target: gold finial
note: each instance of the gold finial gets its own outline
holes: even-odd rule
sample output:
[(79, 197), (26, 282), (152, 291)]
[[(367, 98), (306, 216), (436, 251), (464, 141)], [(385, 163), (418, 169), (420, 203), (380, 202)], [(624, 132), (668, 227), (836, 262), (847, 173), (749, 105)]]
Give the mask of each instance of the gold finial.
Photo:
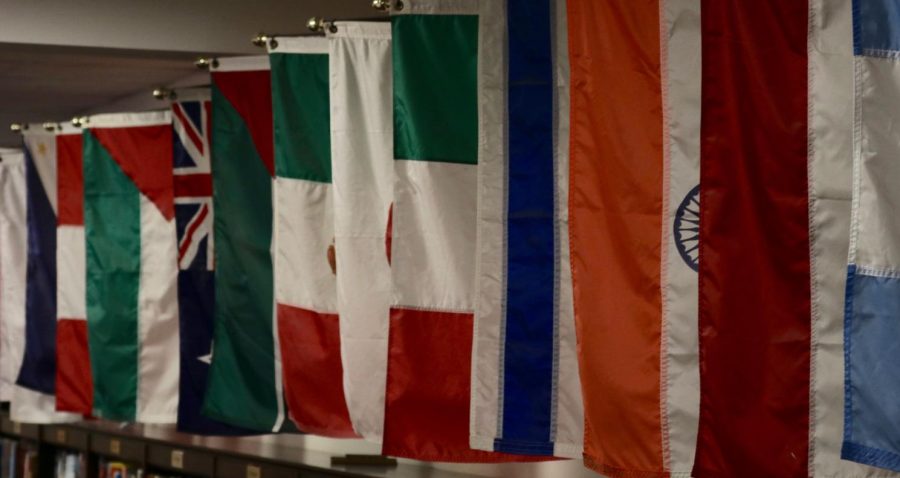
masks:
[(218, 67), (218, 60), (215, 58), (204, 57), (200, 57), (195, 60), (194, 64), (197, 68), (207, 70)]
[(264, 33), (259, 33), (251, 39), (251, 43), (255, 46), (262, 48), (266, 48), (267, 43), (273, 38), (268, 35)]

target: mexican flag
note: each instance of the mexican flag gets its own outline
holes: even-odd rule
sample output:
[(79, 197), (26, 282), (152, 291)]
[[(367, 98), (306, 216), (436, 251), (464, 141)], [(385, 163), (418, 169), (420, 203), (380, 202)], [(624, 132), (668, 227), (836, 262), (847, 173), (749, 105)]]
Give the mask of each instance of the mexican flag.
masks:
[(268, 57), (260, 56), (218, 59), (212, 70), (212, 164), (215, 258), (215, 297), (212, 357), (203, 409), (205, 415), (223, 422), (258, 431), (279, 431), (285, 422), (280, 351), (275, 327), (273, 269), (272, 263), (274, 154), (271, 87)]
[(275, 136), (275, 159), (274, 210), (275, 232), (274, 251), (278, 333), (283, 367), (285, 395), (291, 419), (301, 431), (334, 437), (357, 437), (352, 427), (344, 397), (334, 261), (334, 211), (331, 162), (328, 41), (323, 38), (280, 38), (269, 44)]
[(393, 165), (391, 45), (391, 25), (383, 22), (337, 22), (337, 32), (328, 32), (331, 79), (331, 160), (334, 209), (334, 239), (336, 259), (336, 287), (344, 377), (344, 392), (354, 429), (366, 439), (376, 442), (382, 441), (391, 289), (391, 271), (389, 261), (390, 210), (393, 196)]
[(172, 162), (172, 131), (170, 113), (164, 112), (91, 116), (83, 136), (84, 159), (84, 210), (86, 245), (88, 339), (94, 380), (94, 415), (106, 419), (152, 423), (175, 423), (178, 405), (179, 351), (177, 294), (177, 253), (174, 218)]

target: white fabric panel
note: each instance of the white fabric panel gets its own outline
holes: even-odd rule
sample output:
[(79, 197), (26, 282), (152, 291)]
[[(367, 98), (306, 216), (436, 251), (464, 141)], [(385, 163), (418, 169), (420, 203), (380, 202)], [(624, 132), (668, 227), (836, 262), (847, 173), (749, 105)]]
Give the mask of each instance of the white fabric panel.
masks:
[(337, 260), (337, 308), (339, 312), (345, 396), (354, 430), (369, 441), (381, 442), (383, 431), (391, 284), (391, 270), (387, 259), (386, 242), (388, 215), (393, 196), (393, 156), (391, 26), (387, 23), (361, 23), (339, 22), (337, 34), (329, 34), (332, 176), (335, 214), (334, 231)]
[(13, 398), (13, 391), (24, 354), (25, 338), (25, 295), (27, 262), (26, 185), (24, 155), (21, 151), (0, 150), (0, 399), (7, 402)]
[(137, 113), (116, 113), (95, 115), (88, 118), (87, 125), (91, 128), (109, 128), (132, 127), (167, 125), (171, 123), (171, 112), (168, 110)]
[(56, 134), (32, 127), (23, 134), (24, 143), (31, 155), (34, 165), (54, 213), (57, 214), (57, 169)]
[(700, 153), (701, 51), (700, 4), (695, 0), (666, 0), (661, 3), (662, 37), (661, 46), (664, 111), (665, 153), (664, 184), (667, 208), (663, 220), (662, 294), (663, 302), (662, 374), (663, 408), (664, 412), (662, 436), (667, 468), (675, 476), (690, 476), (694, 460), (699, 412), (698, 301), (698, 274), (687, 264), (678, 251), (673, 230), (678, 207), (700, 182)]
[(856, 177), (858, 190), (858, 207), (853, 208), (856, 215), (853, 239), (857, 241), (855, 249), (851, 244), (851, 261), (877, 275), (879, 271), (900, 271), (900, 243), (891, 239), (900, 237), (900, 220), (895, 205), (900, 204), (900, 189), (896, 188), (895, 180), (900, 174), (900, 129), (895, 127), (896, 110), (885, 105), (900, 104), (900, 63), (891, 59), (871, 58), (856, 58), (857, 98), (857, 111), (866, 119), (858, 126), (860, 136), (856, 145), (858, 158)]
[(86, 320), (86, 286), (85, 282), (86, 270), (85, 232), (83, 226), (62, 225), (57, 228), (57, 315), (58, 319), (71, 319)]
[(505, 214), (507, 192), (506, 183), (508, 152), (506, 94), (507, 76), (505, 2), (483, 2), (479, 18), (478, 80), (479, 114), (479, 138), (477, 244), (476, 256), (477, 304), (474, 319), (470, 413), (470, 448), (493, 452), (495, 439), (501, 434), (503, 347), (502, 341), (505, 319), (506, 273), (505, 268), (506, 246)]
[(138, 423), (174, 423), (177, 417), (179, 372), (179, 317), (177, 295), (177, 255), (175, 220), (166, 220), (153, 202), (141, 193), (140, 198), (141, 258), (140, 285), (138, 295), (138, 329), (139, 337), (138, 382), (136, 416)]
[[(272, 430), (275, 434), (280, 431), (285, 419), (284, 381), (280, 339), (278, 331), (277, 292), (272, 294), (272, 314), (271, 318), (274, 356), (275, 389), (277, 400), (277, 415)], [(279, 215), (279, 202), (277, 194), (277, 180), (273, 177), (270, 184), (272, 192), (271, 203), (273, 214), (273, 225), (269, 253), (274, 263), (272, 267), (273, 282), (276, 286), (280, 282), (277, 274), (276, 249), (278, 241), (278, 228), (275, 222)]]
[[(464, 15), (469, 14), (473, 15), (479, 13), (479, 0), (403, 0), (403, 10), (394, 9), (391, 13), (392, 15), (413, 14), (441, 14), (445, 15), (460, 14)], [(396, 6), (397, 2), (392, 2), (392, 6)]]
[(268, 55), (261, 55), (259, 56), (249, 56), (222, 58), (216, 59), (217, 65), (210, 68), (210, 71), (215, 72), (242, 71), (249, 71), (270, 70), (269, 58)]
[(266, 45), (268, 53), (323, 54), (328, 53), (328, 39), (321, 37), (277, 37), (275, 41), (277, 45), (274, 49), (271, 42)]
[(56, 403), (55, 396), (38, 392), (19, 386), (13, 386), (10, 407), (10, 418), (15, 422), (42, 424), (74, 422), (82, 419), (79, 414), (69, 413), (59, 413), (55, 411)]
[(336, 314), (336, 281), (328, 260), (328, 250), (332, 243), (334, 222), (331, 184), (311, 181), (277, 177), (273, 194), (277, 202), (275, 222), (275, 248), (276, 302), (320, 313)]
[(393, 304), (400, 307), (472, 314), (474, 307), (477, 167), (473, 165), (411, 160), (394, 160), (395, 173), (392, 264)]
[(555, 0), (555, 60), (556, 102), (555, 106), (556, 124), (555, 153), (557, 221), (558, 265), (558, 316), (557, 333), (558, 347), (555, 446), (555, 456), (579, 458), (583, 452), (584, 429), (584, 416), (578, 360), (569, 242), (568, 215), (569, 183), (570, 79), (568, 53), (567, 9), (565, 0)]

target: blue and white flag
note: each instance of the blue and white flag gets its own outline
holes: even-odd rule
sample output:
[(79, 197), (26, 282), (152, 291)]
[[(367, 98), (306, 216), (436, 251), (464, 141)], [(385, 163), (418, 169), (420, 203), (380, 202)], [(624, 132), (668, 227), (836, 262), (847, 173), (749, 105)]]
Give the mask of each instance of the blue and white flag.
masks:
[(853, 23), (855, 64), (854, 85), (853, 192), (849, 263), (847, 279), (844, 330), (845, 380), (843, 459), (900, 471), (900, 369), (897, 365), (900, 361), (900, 217), (897, 212), (900, 196), (900, 133), (896, 126), (900, 112), (900, 8), (895, 0), (854, 0)]
[(483, 5), (482, 21), (493, 23), (482, 30), (482, 56), (479, 67), (484, 82), (483, 113), (479, 127), (483, 152), (478, 163), (478, 267), (472, 380), (470, 444), (473, 449), (528, 455), (581, 457), (583, 437), (583, 411), (577, 359), (567, 227), (568, 175), (568, 80), (565, 2), (552, 0), (532, 1), (510, 0)]

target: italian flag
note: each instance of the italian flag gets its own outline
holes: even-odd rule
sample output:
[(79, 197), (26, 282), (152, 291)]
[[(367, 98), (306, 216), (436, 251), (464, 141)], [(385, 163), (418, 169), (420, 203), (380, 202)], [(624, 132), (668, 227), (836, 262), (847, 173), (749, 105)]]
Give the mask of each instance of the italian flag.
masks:
[(469, 414), (476, 270), (476, 220), (478, 165), (483, 149), (480, 105), (482, 94), (480, 29), (483, 18), (479, 17), (480, 2), (409, 0), (392, 18), (393, 59), (394, 189), (392, 252), (392, 283), (383, 454), (433, 461), (459, 461), (476, 462), (505, 461), (528, 458), (470, 449), (469, 445)]
[(218, 59), (212, 71), (212, 163), (215, 255), (215, 300), (212, 357), (203, 414), (220, 421), (258, 431), (279, 431), (285, 421), (280, 354), (275, 324), (273, 270), (272, 263), (274, 154), (271, 87), (268, 57), (259, 56)]
[(279, 38), (276, 43), (270, 43), (270, 56), (275, 137), (275, 185), (274, 189), (275, 253), (275, 274), (278, 332), (283, 368), (285, 395), (291, 419), (301, 431), (335, 437), (357, 437), (350, 421), (343, 390), (339, 324), (337, 315), (334, 252), (334, 212), (331, 163), (328, 42), (323, 38)]
[(100, 115), (91, 118), (83, 135), (85, 244), (86, 248), (86, 283), (88, 339), (94, 381), (93, 415), (106, 419), (152, 423), (175, 423), (177, 414), (179, 373), (179, 349), (177, 291), (177, 249), (175, 237), (172, 162), (172, 131), (170, 113), (166, 111), (135, 114)]

